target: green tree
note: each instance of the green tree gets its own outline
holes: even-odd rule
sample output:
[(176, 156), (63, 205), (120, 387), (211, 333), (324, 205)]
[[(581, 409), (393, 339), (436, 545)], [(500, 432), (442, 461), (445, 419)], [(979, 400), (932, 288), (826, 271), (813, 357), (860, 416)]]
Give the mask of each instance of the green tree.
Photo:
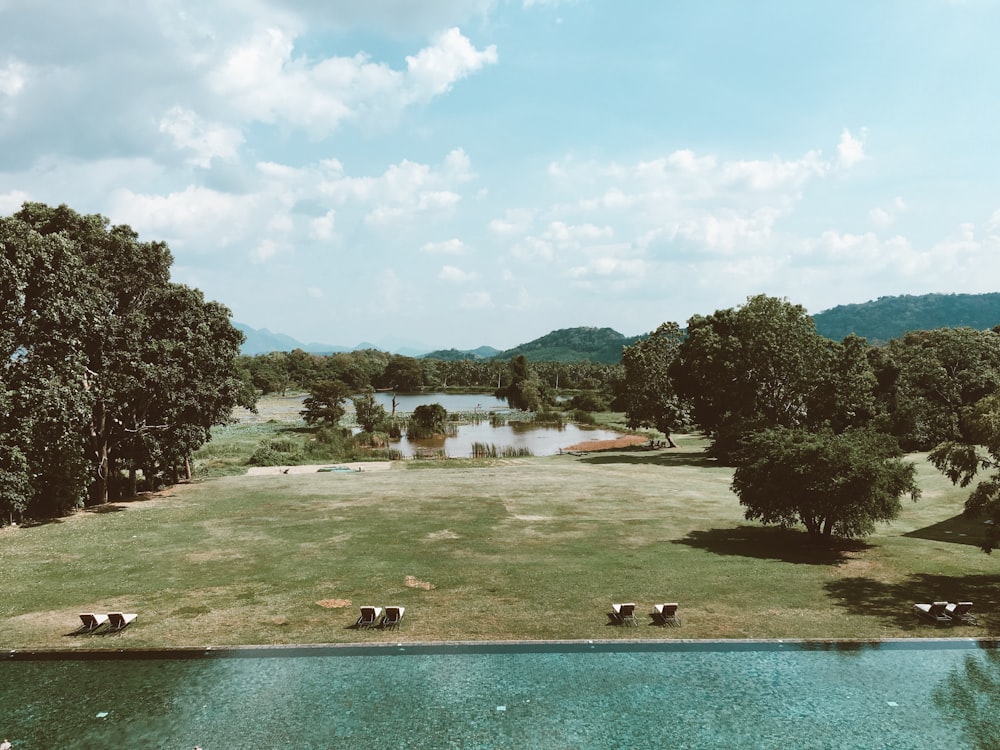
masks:
[(408, 438), (424, 438), (446, 433), (447, 411), (440, 403), (420, 405), (415, 408), (410, 420), (408, 431)]
[(535, 376), (524, 355), (517, 355), (511, 359), (509, 366), (509, 379), (506, 385), (496, 391), (496, 397), (505, 399), (510, 407), (529, 411), (538, 411), (542, 409), (546, 402), (547, 389), (543, 386), (540, 380)]
[(785, 526), (802, 523), (814, 542), (829, 543), (832, 536), (857, 537), (872, 533), (875, 524), (896, 518), (901, 509), (900, 498), (907, 493), (915, 501), (921, 496), (915, 480), (915, 464), (904, 461), (893, 437), (870, 430), (853, 430), (838, 434), (829, 429), (814, 431), (797, 428), (775, 428), (755, 433), (745, 441), (732, 482), (732, 489), (739, 497), (747, 519)]
[(986, 525), (982, 547), (984, 551), (990, 552), (1000, 544), (1000, 394), (992, 394), (979, 401), (965, 419), (964, 431), (967, 441), (946, 441), (937, 446), (928, 456), (929, 460), (954, 483), (962, 487), (968, 487), (981, 472), (987, 474), (977, 484), (966, 501), (964, 510), (968, 516), (988, 519), (990, 523)]
[(320, 380), (313, 384), (310, 395), (303, 400), (304, 409), (300, 412), (307, 424), (312, 425), (321, 424), (327, 426), (337, 426), (347, 410), (344, 405), (350, 394), (348, 387), (342, 381), (334, 380)]
[(424, 384), (424, 374), (423, 369), (419, 361), (413, 358), (400, 355), (392, 355), (380, 379), (381, 387), (403, 392), (411, 392), (418, 391)]
[(676, 447), (671, 438), (672, 432), (690, 425), (690, 405), (679, 397), (675, 391), (669, 372), (684, 336), (676, 323), (670, 322), (661, 325), (647, 338), (623, 349), (622, 360), (624, 375), (624, 407), (627, 424), (630, 428), (653, 427), (665, 435), (670, 447)]
[(741, 308), (721, 310), (707, 317), (696, 316), (689, 320), (686, 337), (679, 346), (668, 374), (679, 397), (692, 403), (695, 420), (712, 441), (711, 453), (723, 460), (733, 460), (744, 436), (767, 428), (816, 426), (829, 419), (831, 410), (821, 397), (830, 390), (828, 386), (838, 345), (818, 335), (805, 309), (786, 300), (760, 295), (750, 298)]
[(387, 413), (384, 407), (376, 401), (374, 391), (370, 389), (365, 393), (352, 399), (355, 410), (357, 422), (364, 432), (373, 433), (380, 429), (387, 422)]
[(893, 370), (892, 415), (893, 431), (907, 449), (928, 450), (943, 442), (968, 442), (966, 430), (970, 415), (980, 400), (1000, 390), (1000, 334), (991, 330), (981, 331), (968, 328), (944, 328), (926, 331), (915, 331), (889, 343), (885, 349)]
[[(8, 293), (1, 308), (0, 367), (17, 409), (31, 408), (31, 413), (8, 415), (2, 429), (19, 438), (18, 452), (34, 478), (32, 496), (47, 498), (35, 507), (42, 513), (57, 513), (77, 503), (89, 493), (89, 503), (105, 502), (120, 468), (135, 460), (154, 429), (160, 452), (180, 460), (207, 438), (208, 426), (226, 419), (236, 402), (254, 406), (234, 361), (243, 337), (230, 323), (228, 310), (216, 303), (205, 303), (199, 293), (169, 281), (170, 252), (162, 242), (142, 242), (128, 226), (111, 226), (105, 217), (80, 215), (66, 207), (26, 203), (14, 216), (0, 220), (0, 268)], [(89, 479), (81, 479), (80, 465), (90, 466)], [(170, 367), (176, 358), (184, 361), (179, 367)]]

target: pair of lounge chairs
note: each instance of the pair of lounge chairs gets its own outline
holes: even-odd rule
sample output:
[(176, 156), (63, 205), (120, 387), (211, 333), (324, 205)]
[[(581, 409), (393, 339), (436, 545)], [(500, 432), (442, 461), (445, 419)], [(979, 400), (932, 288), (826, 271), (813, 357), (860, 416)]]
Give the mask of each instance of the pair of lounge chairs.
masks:
[(355, 624), (356, 628), (370, 629), (374, 628), (393, 629), (398, 628), (405, 612), (405, 607), (399, 606), (392, 606), (386, 607), (383, 615), (383, 608), (372, 606), (361, 606), (360, 615)]
[(974, 604), (968, 601), (955, 603), (940, 601), (927, 604), (918, 603), (913, 606), (913, 611), (917, 616), (937, 624), (951, 624), (958, 622), (965, 624), (977, 624), (976, 616), (970, 612)]
[(100, 631), (107, 633), (118, 632), (124, 629), (137, 618), (137, 614), (131, 613), (112, 612), (107, 614), (95, 613), (80, 613), (79, 617), (82, 624), (78, 632), (90, 634)]
[[(654, 604), (654, 610), (650, 615), (654, 624), (664, 626), (668, 625), (677, 626), (681, 624), (677, 603)], [(608, 615), (612, 624), (627, 626), (638, 626), (638, 620), (635, 613), (636, 603), (614, 603), (611, 611)]]

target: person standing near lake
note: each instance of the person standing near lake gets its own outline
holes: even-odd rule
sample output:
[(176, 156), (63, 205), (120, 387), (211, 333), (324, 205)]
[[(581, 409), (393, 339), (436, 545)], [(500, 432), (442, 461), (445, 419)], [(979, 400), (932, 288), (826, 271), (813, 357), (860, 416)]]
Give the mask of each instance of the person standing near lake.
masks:
[(0, 745), (0, 750), (11, 750), (12, 746), (11, 742), (5, 738)]

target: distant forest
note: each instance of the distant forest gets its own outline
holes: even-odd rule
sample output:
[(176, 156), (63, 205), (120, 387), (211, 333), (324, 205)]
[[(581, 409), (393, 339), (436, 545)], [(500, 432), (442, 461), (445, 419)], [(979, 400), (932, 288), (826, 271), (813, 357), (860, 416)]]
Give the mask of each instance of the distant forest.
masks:
[(840, 340), (852, 333), (865, 338), (875, 344), (883, 344), (910, 331), (965, 327), (981, 330), (990, 329), (1000, 324), (1000, 293), (981, 294), (932, 294), (913, 296), (884, 297), (864, 303), (838, 306), (812, 316), (819, 333), (828, 338)]

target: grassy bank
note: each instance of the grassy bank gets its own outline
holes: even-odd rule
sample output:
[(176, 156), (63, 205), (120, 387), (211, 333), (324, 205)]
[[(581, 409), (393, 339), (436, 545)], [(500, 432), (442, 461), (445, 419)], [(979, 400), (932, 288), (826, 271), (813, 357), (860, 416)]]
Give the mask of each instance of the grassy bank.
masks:
[[(161, 495), (117, 504), (34, 527), (0, 530), (0, 647), (120, 648), (198, 645), (488, 639), (689, 638), (865, 638), (942, 635), (993, 636), (1000, 634), (1000, 559), (974, 547), (978, 526), (959, 517), (964, 495), (918, 459), (923, 500), (905, 504), (902, 517), (864, 542), (831, 551), (812, 551), (801, 533), (749, 525), (729, 487), (731, 471), (703, 459), (699, 441), (689, 437), (672, 451), (629, 451), (477, 463), (449, 461), (415, 470), (403, 463), (388, 471), (223, 477), (175, 488)], [(644, 617), (658, 601), (679, 601), (684, 625), (679, 629), (610, 627), (605, 614), (613, 601), (636, 601)], [(908, 612), (915, 601), (975, 600), (981, 626), (938, 629), (921, 623)], [(116, 610), (140, 613), (136, 623), (118, 636), (69, 637), (78, 612)], [(361, 604), (406, 606), (403, 628), (393, 633), (349, 629)]]

